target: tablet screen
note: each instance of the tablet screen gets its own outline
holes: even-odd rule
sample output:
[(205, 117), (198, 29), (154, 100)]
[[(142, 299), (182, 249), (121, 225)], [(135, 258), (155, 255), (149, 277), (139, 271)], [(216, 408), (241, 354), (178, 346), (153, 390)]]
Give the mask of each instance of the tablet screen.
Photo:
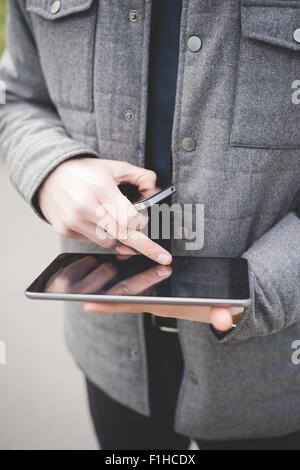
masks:
[(27, 293), (74, 296), (91, 295), (110, 296), (108, 295), (128, 296), (163, 297), (172, 298), (176, 297), (194, 299), (208, 299), (241, 300), (250, 299), (247, 260), (240, 258), (212, 258), (190, 257), (175, 257), (167, 275), (161, 279), (159, 275), (159, 265), (143, 256), (138, 255), (129, 257), (105, 254), (62, 254), (48, 267), (28, 289)]

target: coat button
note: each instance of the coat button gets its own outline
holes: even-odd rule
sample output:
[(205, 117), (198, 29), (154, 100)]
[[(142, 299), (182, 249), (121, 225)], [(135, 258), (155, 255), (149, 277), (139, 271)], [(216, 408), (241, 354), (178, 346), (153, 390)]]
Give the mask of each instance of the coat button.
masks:
[(133, 120), (134, 118), (134, 112), (131, 110), (126, 110), (124, 113), (124, 119), (129, 122)]
[(60, 11), (61, 7), (61, 1), (57, 0), (55, 0), (51, 5), (50, 12), (51, 10), (51, 14), (55, 15), (56, 14)]
[(202, 40), (197, 36), (191, 36), (188, 40), (188, 49), (192, 52), (198, 52), (202, 47)]
[(190, 137), (187, 137), (182, 140), (181, 145), (184, 151), (185, 150), (187, 152), (191, 152), (195, 150), (196, 148), (196, 143), (194, 139)]
[(129, 10), (128, 15), (129, 21), (133, 23), (136, 23), (138, 21), (139, 17), (139, 12), (137, 10), (131, 9), (133, 10)]
[(293, 34), (293, 39), (294, 37), (295, 42), (300, 43), (300, 28), (299, 28), (295, 30)]
[(129, 356), (130, 354), (131, 359), (137, 359), (139, 357), (139, 353), (137, 349), (133, 348), (132, 347), (129, 351)]

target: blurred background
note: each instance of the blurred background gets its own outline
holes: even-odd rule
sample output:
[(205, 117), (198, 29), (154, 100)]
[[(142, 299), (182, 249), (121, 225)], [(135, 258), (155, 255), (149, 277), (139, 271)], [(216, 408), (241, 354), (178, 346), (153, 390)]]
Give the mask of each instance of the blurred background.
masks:
[[(0, 155), (0, 299), (0, 341), (5, 341), (7, 353), (7, 365), (0, 365), (0, 449), (54, 449), (82, 449), (89, 450), (96, 449), (96, 442), (89, 418), (82, 375), (74, 364), (65, 347), (63, 336), (62, 305), (56, 302), (32, 301), (26, 299), (23, 292), (33, 279), (60, 251), (59, 242), (48, 226), (36, 217), (11, 186)], [(4, 49), (5, 0), (0, 0), (0, 55)]]

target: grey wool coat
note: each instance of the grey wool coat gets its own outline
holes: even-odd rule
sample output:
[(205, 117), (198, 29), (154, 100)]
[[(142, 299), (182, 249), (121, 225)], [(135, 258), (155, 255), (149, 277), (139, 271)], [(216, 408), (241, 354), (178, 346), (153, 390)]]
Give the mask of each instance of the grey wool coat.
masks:
[[(185, 321), (178, 322), (185, 366), (176, 413), (176, 430), (184, 434), (203, 439), (235, 439), (277, 436), (300, 430), (300, 368), (291, 361), (294, 342), (300, 339), (300, 221), (295, 212), (300, 206), (300, 108), (297, 98), (297, 82), (300, 78), (300, 45), (297, 41), (300, 25), (300, 0), (184, 0), (182, 13), (178, 86), (173, 134), (173, 176), (179, 203), (205, 203), (205, 246), (195, 256), (245, 256), (250, 263), (253, 304), (235, 331), (219, 342), (207, 325)], [(57, 13), (50, 0), (10, 0), (6, 51), (1, 61), (0, 78), (7, 88), (7, 103), (0, 106), (0, 151), (7, 164), (13, 184), (29, 203), (42, 182), (53, 168), (72, 156), (86, 154), (129, 162), (142, 166), (144, 162), (147, 91), (147, 72), (151, 6), (151, 0), (63, 0)], [(79, 305), (72, 305), (66, 316), (66, 335), (68, 344), (77, 362), (90, 379), (116, 400), (146, 415), (149, 411), (146, 358), (142, 316), (125, 314), (86, 317)], [(97, 251), (97, 247), (64, 241), (64, 249), (70, 251)], [(188, 50), (188, 40), (193, 34), (202, 38), (202, 49), (196, 53)], [(185, 240), (174, 240), (172, 253), (180, 255), (185, 253)], [(196, 148), (187, 152), (181, 142), (187, 137), (192, 138)], [(134, 119), (130, 121), (123, 118), (127, 109), (134, 110)], [(128, 12), (133, 9), (138, 11), (136, 22)]]

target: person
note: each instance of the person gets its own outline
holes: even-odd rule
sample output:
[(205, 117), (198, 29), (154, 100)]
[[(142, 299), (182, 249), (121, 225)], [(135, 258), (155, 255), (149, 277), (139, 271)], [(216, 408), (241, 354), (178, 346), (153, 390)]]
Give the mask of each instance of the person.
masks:
[[(300, 423), (299, 366), (292, 364), (293, 345), (300, 335), (300, 221), (297, 215), (300, 206), (299, 111), (293, 96), (299, 68), (300, 34), (296, 6), (247, 0), (166, 0), (140, 1), (82, 0), (66, 1), (8, 0), (9, 9), (6, 50), (1, 61), (0, 76), (6, 87), (6, 104), (0, 107), (0, 151), (5, 159), (13, 183), (32, 208), (60, 234), (65, 251), (92, 253), (111, 247), (128, 257), (137, 251), (158, 262), (167, 271), (172, 256), (185, 254), (185, 240), (173, 239), (165, 248), (131, 225), (139, 216), (117, 187), (121, 182), (132, 183), (141, 191), (155, 187), (157, 181), (175, 181), (178, 203), (205, 204), (205, 243), (202, 250), (189, 253), (195, 256), (244, 256), (250, 264), (252, 306), (237, 317), (229, 309), (211, 309), (207, 323), (201, 323), (201, 312), (192, 315), (188, 307), (178, 311), (156, 307), (150, 316), (139, 306), (116, 304), (109, 308), (101, 304), (67, 305), (66, 336), (68, 346), (85, 375), (92, 418), (102, 449), (187, 449), (191, 438), (196, 439), (201, 449), (299, 449)], [(109, 208), (122, 205), (128, 214), (127, 226)], [(161, 326), (160, 319), (172, 322), (172, 327)], [(100, 225), (103, 218), (109, 221), (109, 228)], [(95, 228), (102, 229), (101, 244)]]

